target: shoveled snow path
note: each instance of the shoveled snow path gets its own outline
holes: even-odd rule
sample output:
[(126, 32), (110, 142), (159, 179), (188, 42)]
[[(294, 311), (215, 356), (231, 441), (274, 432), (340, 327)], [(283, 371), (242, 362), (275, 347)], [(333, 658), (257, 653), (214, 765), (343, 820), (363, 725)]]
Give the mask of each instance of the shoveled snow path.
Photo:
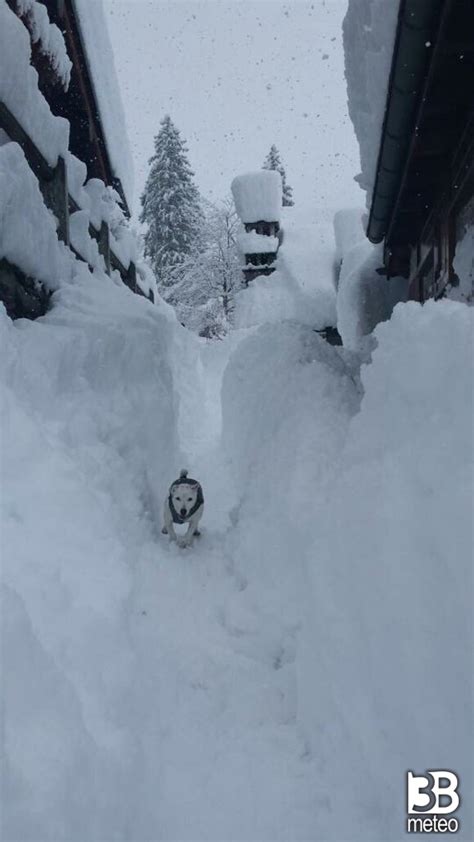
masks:
[(130, 630), (141, 683), (136, 689), (135, 705), (143, 726), (142, 746), (147, 766), (143, 771), (143, 798), (156, 815), (156, 839), (248, 839), (312, 839), (318, 810), (314, 765), (296, 722), (296, 681), (292, 644), (288, 645), (288, 630), (258, 602), (239, 568), (238, 536), (232, 511), (235, 502), (219, 446), (220, 420), (220, 378), (230, 350), (226, 345), (204, 346), (201, 361), (191, 373), (184, 366), (180, 385), (182, 442), (188, 449), (187, 468), (202, 480), (207, 500), (202, 536), (191, 550), (180, 550), (163, 536), (143, 549), (136, 567), (135, 588), (130, 611)]

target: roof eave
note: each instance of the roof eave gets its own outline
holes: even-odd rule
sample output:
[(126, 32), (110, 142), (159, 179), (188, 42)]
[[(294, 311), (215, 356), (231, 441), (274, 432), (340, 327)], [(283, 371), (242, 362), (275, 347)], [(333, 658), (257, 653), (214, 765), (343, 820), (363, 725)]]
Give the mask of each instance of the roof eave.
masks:
[(387, 233), (400, 190), (409, 155), (410, 146), (416, 131), (417, 117), (423, 98), (445, 10), (452, 0), (401, 0), (397, 30), (392, 63), (374, 187), (367, 228), (367, 238), (375, 244), (383, 241)]

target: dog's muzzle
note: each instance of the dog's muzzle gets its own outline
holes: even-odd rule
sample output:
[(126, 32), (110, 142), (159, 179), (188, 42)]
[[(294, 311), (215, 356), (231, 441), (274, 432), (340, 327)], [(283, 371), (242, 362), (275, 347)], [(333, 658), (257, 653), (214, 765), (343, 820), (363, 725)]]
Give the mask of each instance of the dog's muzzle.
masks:
[(185, 518), (187, 514), (187, 510), (185, 508), (181, 508), (180, 512), (180, 516), (183, 518)]

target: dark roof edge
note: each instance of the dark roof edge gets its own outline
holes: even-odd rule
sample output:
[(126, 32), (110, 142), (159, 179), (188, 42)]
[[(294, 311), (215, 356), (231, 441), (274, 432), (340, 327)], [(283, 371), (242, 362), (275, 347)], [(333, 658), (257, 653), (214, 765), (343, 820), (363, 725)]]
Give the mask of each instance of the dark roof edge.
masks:
[(407, 161), (410, 143), (429, 74), (429, 68), (434, 55), (441, 23), (444, 16), (441, 11), (450, 4), (452, 0), (401, 0), (396, 37), (392, 62), (374, 186), (367, 228), (367, 238), (374, 243), (380, 243), (386, 235)]
[[(69, 5), (72, 25), (75, 29), (78, 44), (80, 48), (82, 65), (86, 75), (86, 83), (90, 90), (95, 109), (94, 120), (96, 124), (95, 128), (100, 139), (103, 153), (106, 160), (106, 164), (109, 171), (110, 184), (119, 194), (126, 217), (130, 218), (131, 214), (126, 195), (121, 182), (112, 165), (106, 134), (102, 122), (102, 116), (95, 88), (94, 79), (85, 43), (79, 15), (74, 0), (69, 0)], [(82, 68), (78, 68), (79, 73)]]

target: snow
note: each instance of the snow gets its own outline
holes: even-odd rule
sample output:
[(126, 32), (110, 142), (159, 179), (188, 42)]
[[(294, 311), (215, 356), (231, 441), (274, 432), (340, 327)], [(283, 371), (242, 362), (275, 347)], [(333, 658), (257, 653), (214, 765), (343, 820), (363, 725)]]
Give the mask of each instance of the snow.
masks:
[(107, 148), (113, 172), (121, 182), (129, 207), (133, 205), (133, 165), (131, 153), (128, 143), (125, 117), (115, 69), (113, 49), (110, 40), (102, 0), (73, 0), (82, 36), (85, 52), (104, 131)]
[[(127, 614), (134, 576), (132, 558), (144, 507), (156, 516), (166, 480), (174, 468), (176, 413), (167, 351), (174, 322), (166, 309), (156, 308), (124, 289), (98, 285), (85, 268), (75, 285), (56, 294), (56, 307), (44, 321), (12, 323), (2, 315), (2, 376), (4, 515), (2, 535), (4, 598), (3, 642), (5, 655), (3, 683), (8, 707), (5, 723), (6, 782), (8, 797), (4, 803), (4, 836), (10, 839), (74, 839), (123, 838), (130, 814), (134, 815), (134, 838), (141, 838), (138, 783), (144, 759), (138, 730), (133, 734), (128, 726), (138, 699), (132, 692), (137, 660), (127, 632)], [(130, 784), (126, 800), (123, 796), (124, 783)]]
[[(306, 557), (309, 575), (306, 624), (299, 653), (300, 713), (311, 735), (312, 748), (324, 769), (336, 822), (331, 838), (402, 839), (405, 804), (402, 795), (406, 769), (452, 767), (459, 774), (464, 793), (472, 792), (472, 754), (469, 739), (473, 684), (469, 651), (472, 641), (472, 366), (465, 363), (472, 357), (473, 315), (465, 305), (430, 301), (423, 306), (412, 302), (397, 306), (390, 321), (376, 328), (377, 345), (371, 364), (361, 369), (364, 394), (359, 413), (353, 418), (344, 448), (323, 483), (314, 488), (317, 525)], [(472, 839), (472, 806), (465, 797), (461, 819), (463, 839)]]
[(474, 299), (474, 202), (472, 198), (458, 215), (456, 223), (456, 247), (453, 262), (453, 268), (459, 282), (457, 286), (449, 288), (447, 297), (457, 300), (472, 303)]
[[(254, 326), (232, 332), (221, 342), (204, 342), (179, 326), (170, 306), (150, 303), (79, 264), (74, 284), (64, 285), (53, 295), (54, 309), (36, 322), (2, 320), (3, 495), (5, 690), (5, 839), (283, 840), (402, 839), (405, 771), (446, 764), (460, 773), (464, 792), (470, 792), (468, 757), (470, 594), (471, 368), (460, 363), (470, 353), (472, 310), (455, 302), (398, 305), (390, 321), (377, 327), (371, 365), (362, 367), (358, 353), (326, 344), (302, 318), (303, 308), (289, 321), (286, 306), (248, 315)], [(184, 466), (203, 483), (206, 502), (202, 537), (189, 554), (169, 545), (161, 532), (160, 508), (168, 486)], [(265, 283), (292, 283), (280, 272), (252, 283), (242, 297)], [(471, 839), (466, 798), (459, 839)], [(306, 278), (306, 310), (318, 288), (314, 278)], [(328, 278), (321, 280), (321, 293), (334, 304), (334, 291)]]
[(91, 268), (97, 268), (105, 272), (105, 264), (103, 256), (100, 255), (97, 241), (89, 235), (89, 215), (86, 211), (80, 210), (70, 215), (70, 241), (72, 247)]
[(10, 142), (0, 146), (0, 258), (5, 258), (22, 270), (26, 274), (45, 282), (49, 290), (54, 290), (61, 284), (72, 280), (73, 264), (70, 253), (64, 245), (58, 241), (55, 218), (44, 204), (37, 180), (28, 165), (21, 147), (15, 143)]
[(474, 226), (472, 225), (466, 229), (461, 238), (456, 245), (456, 250), (453, 265), (454, 270), (460, 281), (459, 286), (450, 292), (451, 298), (455, 292), (461, 301), (472, 302), (474, 295)]
[(381, 321), (388, 320), (396, 303), (406, 300), (408, 292), (408, 282), (402, 278), (387, 278), (378, 274), (376, 270), (383, 266), (382, 246), (373, 246), (365, 237), (361, 225), (356, 225), (356, 215), (344, 213), (335, 218), (336, 239), (339, 243), (342, 261), (339, 272), (336, 304), (337, 312), (337, 327), (346, 348), (360, 351), (369, 350), (373, 339), (367, 339)]
[(256, 254), (275, 253), (278, 249), (279, 245), (279, 241), (277, 237), (262, 235), (253, 231), (248, 233), (242, 233), (238, 235), (237, 240), (238, 248), (242, 254)]
[(21, 16), (27, 19), (33, 43), (39, 43), (41, 51), (48, 56), (54, 71), (65, 89), (68, 89), (72, 67), (72, 63), (68, 55), (63, 35), (58, 27), (50, 22), (46, 7), (43, 3), (36, 0), (16, 0), (17, 9)]
[(293, 320), (318, 330), (336, 325), (336, 294), (333, 278), (333, 250), (331, 225), (315, 211), (290, 207), (282, 209), (282, 243), (278, 251), (278, 258), (275, 264), (276, 270), (269, 276), (260, 276), (251, 281), (248, 287), (237, 294), (234, 318), (235, 326), (242, 329), (265, 323), (276, 323), (288, 320)]
[(66, 158), (67, 177), (69, 194), (81, 208), (86, 209), (89, 207), (89, 201), (87, 195), (83, 189), (85, 183), (87, 179), (87, 167), (85, 163), (68, 151)]
[(269, 170), (259, 170), (240, 175), (234, 178), (231, 187), (238, 215), (242, 222), (247, 223), (262, 221), (273, 222), (278, 222), (281, 216), (282, 202), (282, 185), (281, 176), (277, 171)]
[[(141, 290), (148, 296), (150, 292), (153, 292), (154, 300), (157, 300), (158, 295), (155, 276), (152, 270), (145, 261), (139, 261), (136, 265), (136, 281)], [(171, 306), (169, 311), (172, 311)]]
[(367, 206), (370, 206), (375, 179), (388, 87), (400, 2), (381, 2), (381, 0), (349, 0), (348, 7), (343, 25), (343, 34), (345, 58), (345, 74), (347, 83), (349, 112), (359, 144), (361, 164), (361, 173), (356, 179), (367, 194)]
[(48, 104), (38, 89), (38, 74), (30, 64), (31, 52), (30, 35), (25, 26), (8, 6), (5, 0), (0, 0), (0, 99), (31, 138), (48, 163), (53, 167), (57, 164), (58, 156), (65, 156), (68, 148), (69, 134), (69, 122), (63, 118), (52, 115)]
[(321, 329), (334, 322), (334, 300), (323, 291), (309, 296), (297, 282), (280, 269), (267, 276), (260, 276), (251, 281), (248, 287), (238, 292), (236, 296), (234, 323), (237, 328), (247, 328), (258, 325), (264, 322), (277, 323), (287, 320), (295, 320), (317, 329)]
[(362, 209), (354, 208), (338, 210), (334, 217), (334, 225), (336, 260), (342, 262), (351, 248), (365, 238), (365, 234), (363, 222), (364, 213)]

